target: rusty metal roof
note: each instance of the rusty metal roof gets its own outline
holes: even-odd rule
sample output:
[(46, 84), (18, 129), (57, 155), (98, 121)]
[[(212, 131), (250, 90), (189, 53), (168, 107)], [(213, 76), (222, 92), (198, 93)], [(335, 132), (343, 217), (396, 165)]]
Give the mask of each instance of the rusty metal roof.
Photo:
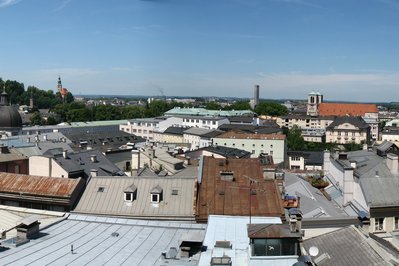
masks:
[[(197, 220), (205, 222), (209, 214), (246, 216), (250, 215), (255, 216), (267, 216), (282, 217), (284, 213), (282, 206), (280, 193), (274, 180), (264, 180), (262, 166), (258, 159), (224, 159), (208, 157), (204, 157), (201, 184), (199, 188), (199, 194), (197, 212)], [(225, 178), (221, 173), (232, 172), (232, 178)]]
[(6, 173), (2, 172), (0, 175), (0, 193), (8, 193), (28, 195), (46, 196), (59, 197), (65, 197), (69, 198), (71, 196), (78, 184), (81, 179), (74, 179), (60, 178), (37, 176), (27, 175), (23, 175), (11, 173)]

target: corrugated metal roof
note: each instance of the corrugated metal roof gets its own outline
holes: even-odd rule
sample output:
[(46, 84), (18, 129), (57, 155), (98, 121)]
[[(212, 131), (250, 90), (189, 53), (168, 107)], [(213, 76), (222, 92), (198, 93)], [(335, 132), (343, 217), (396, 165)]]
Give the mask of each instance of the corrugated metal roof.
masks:
[[(93, 177), (87, 186), (74, 212), (108, 215), (139, 217), (154, 217), (167, 219), (173, 217), (180, 219), (194, 219), (195, 178), (157, 177)], [(131, 202), (124, 200), (124, 190), (128, 187), (134, 185), (136, 188), (137, 198)], [(151, 203), (151, 193), (158, 185), (158, 192), (163, 194), (163, 198), (161, 202), (157, 204)], [(172, 190), (177, 190), (177, 195), (172, 195)], [(99, 187), (103, 187), (103, 192), (99, 192)]]
[(55, 197), (64, 197), (68, 198), (71, 196), (81, 179), (71, 179), (59, 178), (36, 176), (27, 175), (23, 175), (8, 173), (0, 173), (0, 192), (5, 193), (12, 193), (28, 195), (46, 196)]
[(360, 232), (354, 226), (350, 226), (323, 235), (308, 239), (303, 242), (305, 249), (309, 250), (310, 247), (315, 246), (319, 249), (319, 255), (326, 253), (330, 256), (330, 259), (323, 261), (322, 265), (330, 266), (331, 265), (343, 265), (391, 265), (373, 249), (373, 240), (367, 237)]
[[(16, 248), (13, 248), (0, 252), (0, 265), (8, 265), (120, 265), (169, 265), (173, 266), (182, 265), (197, 265), (199, 258), (182, 258), (167, 260), (163, 259), (161, 253), (175, 247), (179, 250), (180, 239), (187, 233), (204, 233), (205, 225), (187, 223), (152, 221), (124, 219), (119, 219), (108, 217), (72, 215), (68, 219), (42, 230), (42, 236)], [(73, 244), (73, 253), (70, 251)]]

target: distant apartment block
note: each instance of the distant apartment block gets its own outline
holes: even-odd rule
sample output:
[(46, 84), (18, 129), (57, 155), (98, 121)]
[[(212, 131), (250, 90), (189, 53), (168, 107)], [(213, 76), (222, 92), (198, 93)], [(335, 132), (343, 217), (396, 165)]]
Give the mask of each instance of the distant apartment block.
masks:
[(240, 131), (231, 130), (230, 132), (223, 133), (217, 136), (212, 139), (213, 145), (220, 146), (235, 148), (247, 151), (251, 153), (251, 157), (254, 158), (258, 157), (261, 154), (267, 154), (273, 156), (274, 163), (278, 164), (285, 161), (286, 147), (286, 136), (281, 134), (262, 134), (248, 133)]
[(177, 126), (182, 124), (182, 119), (175, 117), (159, 117), (155, 118), (134, 119), (127, 121), (127, 123), (120, 124), (119, 127), (120, 130), (143, 138), (147, 140), (154, 140), (154, 131), (161, 132), (172, 126)]

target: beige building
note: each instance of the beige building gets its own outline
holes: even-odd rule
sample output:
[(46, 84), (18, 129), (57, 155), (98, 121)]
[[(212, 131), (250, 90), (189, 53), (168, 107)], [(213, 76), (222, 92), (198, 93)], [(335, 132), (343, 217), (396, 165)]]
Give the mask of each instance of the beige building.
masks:
[(367, 143), (370, 139), (370, 126), (360, 117), (337, 117), (335, 121), (326, 129), (326, 142), (329, 143), (347, 144), (352, 143), (360, 144), (363, 143)]
[(149, 140), (154, 140), (154, 132), (163, 132), (168, 128), (172, 126), (182, 126), (182, 118), (174, 117), (158, 117), (156, 118), (149, 118), (137, 119), (129, 120), (126, 124), (122, 124), (119, 126), (120, 130), (143, 138)]
[(220, 146), (235, 148), (247, 151), (251, 153), (251, 157), (254, 158), (258, 157), (262, 153), (274, 156), (273, 157), (274, 163), (278, 164), (285, 161), (286, 147), (286, 136), (281, 134), (261, 134), (247, 133), (240, 131), (235, 131), (233, 130), (228, 132), (220, 134), (212, 139), (213, 145)]
[(281, 127), (285, 127), (289, 129), (296, 125), (297, 126), (303, 130), (320, 129), (324, 129), (328, 127), (334, 120), (335, 116), (322, 116), (316, 117), (300, 115), (289, 115), (285, 116), (279, 117), (276, 119), (276, 123)]
[(154, 132), (154, 139), (152, 139), (156, 142), (163, 143), (183, 143), (183, 132), (188, 128), (180, 127), (170, 127), (165, 130), (166, 131), (160, 132)]

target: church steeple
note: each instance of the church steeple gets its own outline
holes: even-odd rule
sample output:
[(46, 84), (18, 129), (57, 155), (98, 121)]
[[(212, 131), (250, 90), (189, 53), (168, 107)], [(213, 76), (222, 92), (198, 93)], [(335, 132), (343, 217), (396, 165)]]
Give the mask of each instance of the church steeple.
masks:
[(62, 88), (62, 84), (60, 76), (59, 75), (58, 80), (57, 89), (60, 91)]

